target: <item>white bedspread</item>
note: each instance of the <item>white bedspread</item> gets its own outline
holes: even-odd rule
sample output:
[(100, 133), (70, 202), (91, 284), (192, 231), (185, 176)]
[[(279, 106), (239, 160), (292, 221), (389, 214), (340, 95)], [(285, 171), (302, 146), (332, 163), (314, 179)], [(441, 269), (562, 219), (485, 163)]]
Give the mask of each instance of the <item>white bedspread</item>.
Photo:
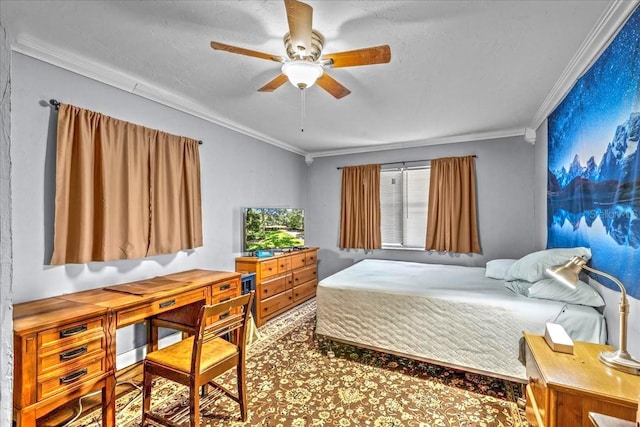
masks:
[(317, 292), (317, 333), (329, 337), (408, 356), (502, 377), (522, 380), (526, 379), (524, 366), (518, 361), (519, 342), (523, 331), (543, 334), (546, 321), (562, 324), (573, 340), (605, 343), (606, 331), (604, 317), (593, 308), (554, 301), (529, 298), (516, 294), (505, 288), (503, 281), (485, 277), (485, 268), (440, 265), (384, 260), (365, 260), (320, 281)]

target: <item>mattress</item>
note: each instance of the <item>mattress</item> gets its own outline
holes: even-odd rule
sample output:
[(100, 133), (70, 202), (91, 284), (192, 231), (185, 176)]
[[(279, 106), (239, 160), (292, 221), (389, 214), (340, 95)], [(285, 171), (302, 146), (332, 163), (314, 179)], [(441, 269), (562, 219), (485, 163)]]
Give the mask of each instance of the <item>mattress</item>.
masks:
[(594, 308), (555, 301), (530, 298), (515, 294), (506, 288), (503, 281), (485, 277), (485, 268), (442, 265), (372, 259), (365, 260), (320, 281), (317, 291), (317, 334), (337, 340), (471, 371), (519, 381), (526, 380), (525, 368), (518, 358), (520, 341), (523, 331), (542, 334), (547, 321), (561, 324), (574, 340), (602, 343), (606, 342), (606, 329), (604, 317)]

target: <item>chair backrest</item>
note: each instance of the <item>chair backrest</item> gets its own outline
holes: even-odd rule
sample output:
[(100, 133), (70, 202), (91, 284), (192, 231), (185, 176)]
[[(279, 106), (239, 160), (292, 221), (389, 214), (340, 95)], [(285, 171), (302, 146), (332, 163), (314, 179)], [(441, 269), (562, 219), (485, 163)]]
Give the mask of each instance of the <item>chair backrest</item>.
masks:
[(194, 342), (191, 367), (193, 372), (198, 372), (197, 368), (200, 364), (200, 358), (203, 345), (217, 338), (226, 337), (236, 338), (234, 344), (238, 347), (241, 357), (244, 358), (247, 335), (247, 325), (255, 292), (253, 291), (248, 294), (243, 295), (224, 302), (213, 305), (205, 305), (200, 309)]

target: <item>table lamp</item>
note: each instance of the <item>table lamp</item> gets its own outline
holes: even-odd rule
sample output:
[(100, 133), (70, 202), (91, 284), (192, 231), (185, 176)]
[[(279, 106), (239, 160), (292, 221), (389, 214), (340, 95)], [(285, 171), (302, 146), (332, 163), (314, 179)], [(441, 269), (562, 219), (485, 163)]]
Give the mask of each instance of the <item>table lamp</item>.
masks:
[(573, 288), (577, 287), (579, 274), (582, 269), (589, 271), (609, 279), (619, 286), (621, 291), (620, 314), (619, 343), (619, 349), (615, 351), (602, 351), (599, 355), (599, 360), (604, 364), (618, 370), (635, 375), (640, 375), (640, 362), (633, 359), (627, 350), (627, 322), (629, 311), (629, 306), (625, 287), (619, 280), (609, 274), (592, 268), (586, 265), (586, 260), (579, 256), (575, 256), (565, 264), (550, 267), (545, 270), (546, 274), (564, 284)]

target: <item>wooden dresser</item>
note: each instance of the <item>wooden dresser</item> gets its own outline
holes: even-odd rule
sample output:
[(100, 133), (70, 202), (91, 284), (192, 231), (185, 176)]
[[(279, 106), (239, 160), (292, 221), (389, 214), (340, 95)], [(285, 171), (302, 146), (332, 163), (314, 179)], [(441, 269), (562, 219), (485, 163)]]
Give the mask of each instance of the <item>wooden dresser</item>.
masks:
[(606, 366), (598, 360), (598, 354), (603, 350), (611, 350), (611, 346), (575, 341), (573, 354), (553, 352), (542, 336), (525, 333), (526, 347), (526, 367), (528, 382), (526, 389), (527, 404), (526, 408), (527, 420), (532, 426), (543, 427), (593, 427), (588, 414), (593, 412), (635, 422), (638, 407), (638, 395), (640, 391), (640, 377), (619, 371)]
[(297, 305), (315, 296), (317, 285), (317, 254), (318, 248), (307, 248), (264, 258), (252, 257), (242, 257), (236, 258), (236, 271), (244, 273), (256, 273), (256, 296), (255, 300), (256, 308), (255, 320), (258, 327), (262, 325), (269, 319), (288, 310)]

